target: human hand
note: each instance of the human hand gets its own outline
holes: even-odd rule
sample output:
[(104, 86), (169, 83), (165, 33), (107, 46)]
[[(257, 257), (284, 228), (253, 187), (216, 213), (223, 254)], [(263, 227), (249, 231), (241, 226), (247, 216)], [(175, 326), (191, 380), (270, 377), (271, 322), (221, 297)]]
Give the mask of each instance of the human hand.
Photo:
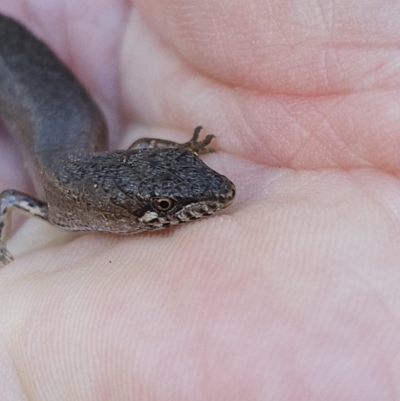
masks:
[[(16, 2), (2, 0), (2, 11), (9, 10), (22, 21), (35, 21), (37, 31), (57, 51), (99, 101), (111, 124), (113, 147), (126, 148), (135, 138), (152, 135), (180, 141), (190, 137), (193, 127), (200, 124), (217, 137), (218, 153), (204, 157), (209, 165), (230, 178), (237, 186), (237, 202), (220, 215), (169, 231), (128, 237), (93, 234), (66, 234), (34, 219), (27, 220), (9, 243), (17, 260), (0, 271), (0, 364), (0, 398), (15, 401), (23, 391), (29, 399), (198, 400), (396, 400), (398, 376), (399, 242), (398, 208), (400, 197), (398, 180), (400, 119), (397, 56), (399, 5), (373, 1), (361, 7), (343, 1), (319, 5), (309, 2), (172, 1), (148, 0), (135, 2), (135, 7), (113, 0), (104, 1), (99, 5), (91, 0), (67, 10), (60, 6), (44, 11), (39, 0), (31, 3), (31, 11), (19, 10)], [(0, 177), (1, 189), (13, 187), (16, 181), (25, 192), (31, 185), (16, 155), (0, 146), (2, 169), (14, 174)], [(118, 125), (136, 124), (126, 131), (118, 130)]]

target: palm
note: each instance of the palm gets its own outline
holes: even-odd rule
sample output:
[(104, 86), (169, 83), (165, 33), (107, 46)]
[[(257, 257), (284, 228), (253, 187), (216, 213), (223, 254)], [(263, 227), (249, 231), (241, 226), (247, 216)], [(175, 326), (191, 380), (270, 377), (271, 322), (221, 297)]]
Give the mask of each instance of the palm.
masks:
[[(0, 291), (1, 363), (12, 379), (0, 384), (0, 399), (17, 399), (15, 386), (22, 386), (32, 399), (52, 399), (45, 394), (57, 394), (58, 399), (96, 399), (100, 394), (111, 399), (237, 400), (389, 399), (393, 394), (387, 378), (397, 381), (397, 331), (399, 264), (400, 259), (398, 217), (400, 194), (397, 180), (400, 122), (398, 110), (398, 81), (391, 48), (399, 42), (391, 22), (399, 19), (400, 10), (387, 11), (378, 1), (363, 16), (341, 3), (335, 5), (335, 15), (311, 5), (285, 10), (281, 3), (243, 8), (246, 2), (194, 2), (191, 9), (186, 2), (138, 1), (123, 29), (94, 24), (93, 47), (97, 38), (108, 38), (98, 50), (82, 48), (81, 27), (90, 26), (89, 15), (77, 21), (72, 13), (63, 15), (66, 22), (77, 23), (60, 38), (60, 53), (99, 100), (111, 123), (113, 147), (127, 147), (135, 138), (150, 135), (183, 141), (198, 124), (217, 136), (219, 153), (207, 156), (207, 163), (233, 180), (237, 187), (237, 203), (224, 214), (171, 231), (133, 237), (65, 234), (40, 222), (27, 221), (9, 244), (18, 260), (1, 270)], [(15, 159), (8, 151), (1, 155), (2, 168), (13, 169), (15, 176), (1, 177), (2, 190), (20, 181), (21, 191), (30, 186), (23, 169), (12, 167)], [(42, 22), (43, 32), (57, 31), (56, 26)], [(124, 11), (120, 3), (109, 0), (114, 10)], [(120, 131), (117, 126), (134, 123), (131, 130)]]

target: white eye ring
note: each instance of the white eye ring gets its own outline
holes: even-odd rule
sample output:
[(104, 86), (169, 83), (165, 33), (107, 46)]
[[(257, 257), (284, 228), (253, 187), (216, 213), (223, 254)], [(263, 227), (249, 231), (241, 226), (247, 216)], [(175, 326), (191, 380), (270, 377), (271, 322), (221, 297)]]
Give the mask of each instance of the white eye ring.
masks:
[(175, 201), (169, 198), (156, 198), (154, 199), (153, 199), (152, 203), (155, 209), (162, 212), (166, 212), (172, 209), (175, 205)]

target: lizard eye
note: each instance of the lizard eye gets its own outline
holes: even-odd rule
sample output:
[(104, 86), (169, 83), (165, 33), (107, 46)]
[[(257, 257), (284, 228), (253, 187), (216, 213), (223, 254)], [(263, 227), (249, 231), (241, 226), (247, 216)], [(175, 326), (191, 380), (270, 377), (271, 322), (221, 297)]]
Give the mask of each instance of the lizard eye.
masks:
[(170, 210), (175, 206), (175, 202), (172, 199), (168, 198), (157, 198), (153, 200), (152, 203), (155, 209), (162, 212), (166, 212)]

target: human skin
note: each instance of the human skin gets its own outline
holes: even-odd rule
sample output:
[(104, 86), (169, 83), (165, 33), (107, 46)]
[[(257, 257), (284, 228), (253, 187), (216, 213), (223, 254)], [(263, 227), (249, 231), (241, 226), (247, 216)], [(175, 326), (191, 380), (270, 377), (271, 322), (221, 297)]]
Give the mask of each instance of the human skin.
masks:
[[(11, 400), (69, 400), (300, 401), (395, 400), (400, 398), (400, 187), (398, 178), (400, 167), (400, 2), (371, 0), (353, 4), (342, 0), (323, 3), (255, 0), (140, 0), (133, 3), (114, 0), (86, 0), (61, 2), (0, 0), (0, 11), (19, 19), (45, 40), (70, 67), (98, 101), (110, 121), (112, 148), (125, 148), (138, 137), (151, 136), (186, 141), (197, 124), (216, 136), (217, 153), (202, 158), (212, 167), (231, 178), (238, 190), (235, 204), (217, 216), (168, 231), (128, 237), (97, 234), (69, 234), (34, 219), (17, 219), (9, 247), (16, 260), (0, 270), (0, 400)], [(19, 154), (2, 130), (0, 138), (0, 170), (0, 190), (12, 188), (32, 193), (33, 185)]]

